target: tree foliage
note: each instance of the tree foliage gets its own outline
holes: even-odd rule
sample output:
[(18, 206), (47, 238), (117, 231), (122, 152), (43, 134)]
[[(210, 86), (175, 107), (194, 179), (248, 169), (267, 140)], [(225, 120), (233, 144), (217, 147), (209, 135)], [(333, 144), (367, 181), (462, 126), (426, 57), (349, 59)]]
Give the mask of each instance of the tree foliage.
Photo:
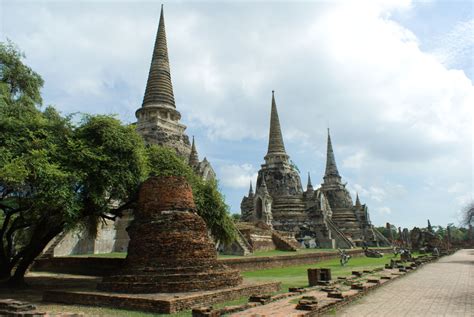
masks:
[(474, 201), (469, 202), (464, 208), (462, 216), (462, 224), (467, 226), (472, 225), (474, 224)]
[[(376, 227), (377, 230), (386, 238), (390, 240), (390, 238), (394, 239), (395, 240), (399, 240), (400, 238), (398, 234), (398, 230), (397, 229), (394, 225), (390, 225), (390, 231), (388, 230), (386, 226), (384, 226)], [(391, 230), (391, 234), (390, 236), (390, 232)]]
[[(2, 137), (0, 144), (0, 208), (4, 216), (0, 234), (0, 263), (3, 277), (9, 277), (13, 268), (16, 267), (11, 283), (20, 283), (28, 266), (43, 249), (49, 241), (66, 228), (72, 227), (81, 222), (96, 223), (101, 218), (108, 218), (129, 207), (139, 183), (144, 178), (146, 169), (145, 150), (142, 140), (131, 128), (124, 126), (114, 118), (102, 116), (86, 116), (79, 127), (73, 126), (68, 119), (61, 117), (51, 106), (42, 111), (38, 110), (30, 111), (28, 116), (12, 115), (15, 111), (9, 111), (9, 104), (0, 107), (0, 133)], [(7, 111), (11, 115), (3, 115)]]
[(114, 219), (127, 209), (133, 208), (139, 184), (151, 174), (185, 176), (192, 186), (198, 212), (205, 220), (212, 234), (218, 239), (229, 243), (235, 236), (234, 226), (216, 182), (206, 182), (196, 176), (191, 168), (172, 151), (156, 146), (146, 147), (133, 126), (126, 126), (114, 117), (101, 115), (84, 115), (79, 124), (73, 124), (71, 118), (62, 116), (52, 107), (40, 108), (42, 102), (40, 92), (43, 81), (39, 75), (23, 64), (23, 55), (10, 43), (0, 44), (0, 267), (0, 279), (6, 279), (10, 285), (22, 284), (24, 274), (29, 266), (51, 240), (61, 232), (82, 223), (95, 230), (100, 219)]
[(41, 104), (42, 100), (40, 90), (44, 82), (40, 75), (35, 72), (29, 67), (22, 63), (22, 59), (24, 56), (12, 42), (8, 41), (7, 43), (0, 43), (0, 90), (3, 102), (17, 102), (30, 105), (35, 104)]

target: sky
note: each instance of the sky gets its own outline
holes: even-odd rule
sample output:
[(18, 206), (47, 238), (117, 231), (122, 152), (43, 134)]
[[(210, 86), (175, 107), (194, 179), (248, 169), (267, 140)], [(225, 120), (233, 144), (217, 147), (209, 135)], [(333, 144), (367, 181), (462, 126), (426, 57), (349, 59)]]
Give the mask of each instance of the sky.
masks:
[[(474, 1), (350, 1), (257, 1), (163, 1), (172, 79), (176, 102), (189, 136), (195, 136), (200, 158), (207, 157), (217, 173), (222, 191), (232, 212), (239, 213), (241, 199), (256, 176), (267, 150), (272, 89), (275, 93), (286, 150), (299, 169), (304, 187), (310, 172), (313, 185), (321, 183), (324, 172), (327, 128), (330, 128), (338, 168), (353, 197), (358, 193), (362, 202), (368, 205), (372, 222), (378, 226), (388, 222), (402, 227), (425, 226), (428, 218), (433, 225), (459, 224), (461, 208), (474, 199), (474, 86)], [(159, 17), (161, 1), (20, 1), (0, 0), (0, 41), (11, 39), (26, 55), (26, 63), (44, 77), (44, 105), (55, 105), (64, 115), (79, 112), (116, 115), (127, 124), (135, 121), (135, 111), (141, 106)]]

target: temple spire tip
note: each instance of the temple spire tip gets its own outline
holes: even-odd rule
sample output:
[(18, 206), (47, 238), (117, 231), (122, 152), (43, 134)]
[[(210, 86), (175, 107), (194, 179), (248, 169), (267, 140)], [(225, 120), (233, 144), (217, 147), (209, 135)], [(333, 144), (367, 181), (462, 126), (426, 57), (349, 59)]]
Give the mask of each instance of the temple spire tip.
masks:
[(310, 172), (308, 172), (308, 177), (307, 190), (310, 189), (312, 189), (313, 188), (311, 179)]
[(335, 177), (339, 179), (340, 182), (340, 176), (337, 167), (335, 159), (334, 151), (333, 150), (331, 138), (329, 129), (328, 127), (327, 147), (327, 151), (326, 168), (325, 175), (324, 177), (329, 179)]
[(275, 98), (274, 94), (274, 90), (272, 90), (271, 116), (270, 121), (269, 142), (267, 156), (273, 154), (282, 155), (286, 155), (286, 151), (284, 145), (281, 129)]
[(158, 30), (156, 35), (154, 48), (144, 97), (142, 107), (145, 107), (149, 105), (165, 105), (169, 107), (176, 108), (175, 103), (170, 71), (165, 25), (163, 5), (162, 3), (158, 26)]

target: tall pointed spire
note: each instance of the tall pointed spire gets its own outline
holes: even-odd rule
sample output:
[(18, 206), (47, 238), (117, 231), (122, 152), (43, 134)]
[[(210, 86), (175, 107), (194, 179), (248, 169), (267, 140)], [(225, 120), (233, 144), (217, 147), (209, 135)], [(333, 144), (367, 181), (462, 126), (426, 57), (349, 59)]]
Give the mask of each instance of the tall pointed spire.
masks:
[(327, 180), (334, 178), (340, 182), (340, 176), (337, 168), (331, 140), (329, 129), (328, 129), (327, 150), (327, 154), (326, 167), (324, 179), (329, 179)]
[(162, 4), (159, 25), (156, 37), (154, 49), (147, 83), (142, 107), (160, 104), (175, 108), (175, 103), (171, 79), (167, 45), (163, 8)]
[(358, 193), (356, 195), (356, 201), (355, 205), (356, 207), (360, 207), (361, 205), (361, 204)]
[(197, 151), (196, 149), (194, 136), (193, 135), (191, 151), (189, 158), (189, 165), (195, 167), (193, 166), (197, 166), (199, 164), (199, 160)]
[(249, 192), (248, 196), (250, 197), (254, 195), (252, 184), (252, 181), (250, 181), (250, 185)]
[(313, 186), (312, 185), (310, 173), (308, 171), (308, 177), (307, 190), (313, 190)]
[(275, 100), (274, 91), (272, 91), (272, 97), (271, 116), (270, 123), (269, 142), (267, 156), (274, 154), (279, 155), (286, 155), (280, 124), (279, 118), (278, 114)]

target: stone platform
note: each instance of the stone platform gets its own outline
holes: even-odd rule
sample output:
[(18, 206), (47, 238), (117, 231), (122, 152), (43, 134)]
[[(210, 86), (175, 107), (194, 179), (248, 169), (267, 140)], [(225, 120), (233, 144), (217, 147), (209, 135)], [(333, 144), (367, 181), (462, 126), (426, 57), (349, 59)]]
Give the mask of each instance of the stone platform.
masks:
[(224, 288), (216, 290), (195, 292), (177, 293), (126, 294), (120, 294), (109, 292), (90, 290), (54, 290), (46, 291), (43, 296), (43, 301), (68, 304), (95, 306), (106, 306), (116, 308), (145, 311), (156, 313), (173, 313), (199, 306), (210, 305), (221, 302), (237, 299), (244, 296), (248, 296), (256, 294), (269, 294), (280, 290), (280, 282), (252, 283), (244, 283), (234, 287)]

